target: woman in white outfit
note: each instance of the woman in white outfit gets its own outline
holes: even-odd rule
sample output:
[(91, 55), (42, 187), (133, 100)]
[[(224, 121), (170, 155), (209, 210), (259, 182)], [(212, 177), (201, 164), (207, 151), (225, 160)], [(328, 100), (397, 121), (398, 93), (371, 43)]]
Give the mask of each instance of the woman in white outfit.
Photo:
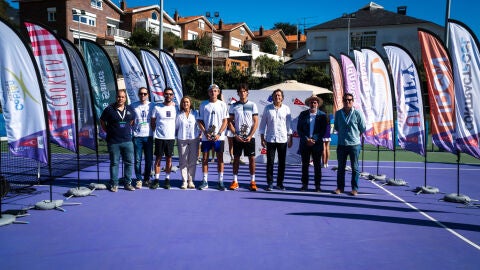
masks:
[(181, 189), (195, 189), (194, 180), (195, 182), (196, 164), (198, 153), (200, 133), (196, 121), (197, 115), (196, 111), (192, 109), (191, 97), (185, 96), (180, 100), (180, 112), (176, 119), (176, 125), (177, 143), (179, 159), (179, 168), (181, 172), (182, 182)]

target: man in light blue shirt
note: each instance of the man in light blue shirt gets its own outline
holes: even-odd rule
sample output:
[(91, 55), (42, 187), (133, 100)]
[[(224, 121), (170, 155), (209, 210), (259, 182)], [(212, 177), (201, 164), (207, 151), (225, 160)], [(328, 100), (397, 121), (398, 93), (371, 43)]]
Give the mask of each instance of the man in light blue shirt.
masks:
[(334, 128), (338, 133), (337, 157), (338, 161), (337, 180), (337, 188), (333, 193), (338, 194), (344, 192), (345, 184), (345, 171), (347, 156), (350, 157), (352, 172), (351, 184), (352, 188), (351, 195), (355, 197), (358, 193), (358, 188), (359, 170), (358, 159), (361, 148), (361, 143), (360, 138), (362, 133), (365, 132), (366, 126), (363, 114), (359, 111), (353, 108), (354, 98), (351, 93), (345, 93), (343, 96), (343, 108), (335, 112)]

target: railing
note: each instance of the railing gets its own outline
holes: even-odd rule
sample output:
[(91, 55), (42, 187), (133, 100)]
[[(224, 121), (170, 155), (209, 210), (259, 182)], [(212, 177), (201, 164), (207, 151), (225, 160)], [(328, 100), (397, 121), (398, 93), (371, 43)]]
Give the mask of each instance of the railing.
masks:
[[(211, 70), (211, 65), (198, 65), (197, 67), (197, 71), (210, 72)], [(225, 66), (223, 65), (214, 65), (214, 69), (219, 69), (217, 68), (225, 69)]]
[(106, 34), (106, 36), (116, 36), (124, 38), (129, 38), (131, 36), (131, 32), (119, 29), (113, 28), (111, 29), (107, 29)]

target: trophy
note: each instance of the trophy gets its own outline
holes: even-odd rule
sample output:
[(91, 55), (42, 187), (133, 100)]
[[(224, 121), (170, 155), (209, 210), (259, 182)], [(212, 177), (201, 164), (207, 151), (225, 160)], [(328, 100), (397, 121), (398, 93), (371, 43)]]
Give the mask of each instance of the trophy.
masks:
[(207, 139), (210, 140), (214, 140), (216, 135), (215, 128), (216, 130), (216, 126), (215, 125), (212, 125), (208, 128), (207, 133)]
[(248, 132), (247, 134), (248, 129), (248, 125), (246, 124), (242, 124), (240, 128), (239, 134), (244, 141), (248, 136)]

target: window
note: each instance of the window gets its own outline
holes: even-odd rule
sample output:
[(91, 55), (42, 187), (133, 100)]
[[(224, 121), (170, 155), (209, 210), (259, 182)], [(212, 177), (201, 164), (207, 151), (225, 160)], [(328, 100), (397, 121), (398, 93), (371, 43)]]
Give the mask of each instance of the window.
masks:
[(199, 29), (204, 29), (205, 27), (205, 22), (202, 20), (198, 20), (198, 25)]
[(320, 51), (326, 51), (327, 49), (327, 37), (323, 36), (319, 37), (314, 37), (314, 46), (315, 50)]
[(79, 22), (83, 24), (87, 24), (94, 27), (96, 26), (96, 18), (86, 14), (80, 14), (76, 13), (78, 14), (73, 14), (73, 21), (77, 23)]
[(104, 1), (100, 0), (91, 0), (91, 7), (93, 7), (101, 10), (102, 8), (102, 2)]
[(152, 12), (151, 17), (153, 20), (157, 20), (158, 15), (157, 14), (156, 12)]
[(240, 39), (234, 38), (232, 36), (231, 40), (231, 44), (230, 44), (232, 47), (241, 48), (242, 44), (242, 41)]
[(198, 37), (198, 33), (190, 31), (188, 31), (187, 41), (188, 40), (196, 40)]
[(376, 31), (368, 31), (366, 32), (356, 32), (351, 34), (351, 49), (358, 49), (362, 47), (375, 47), (376, 41)]
[(56, 21), (56, 8), (54, 7), (50, 8), (47, 8), (47, 12), (48, 20), (49, 22), (53, 22)]
[(243, 36), (247, 33), (246, 32), (244, 27), (240, 27), (239, 30), (241, 35)]

